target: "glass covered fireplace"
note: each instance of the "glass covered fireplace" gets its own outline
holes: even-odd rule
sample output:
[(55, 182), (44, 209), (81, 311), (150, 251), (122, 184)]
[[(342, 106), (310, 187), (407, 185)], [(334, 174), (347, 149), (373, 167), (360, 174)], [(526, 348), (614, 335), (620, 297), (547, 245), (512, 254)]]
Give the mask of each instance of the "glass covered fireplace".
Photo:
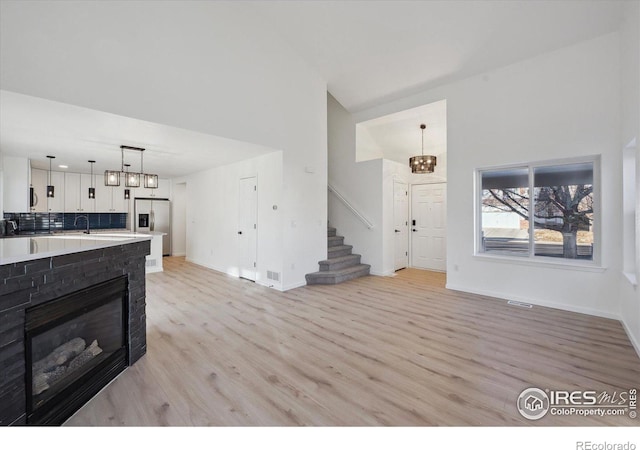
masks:
[(125, 276), (98, 284), (26, 310), (27, 424), (61, 424), (127, 366), (127, 279)]

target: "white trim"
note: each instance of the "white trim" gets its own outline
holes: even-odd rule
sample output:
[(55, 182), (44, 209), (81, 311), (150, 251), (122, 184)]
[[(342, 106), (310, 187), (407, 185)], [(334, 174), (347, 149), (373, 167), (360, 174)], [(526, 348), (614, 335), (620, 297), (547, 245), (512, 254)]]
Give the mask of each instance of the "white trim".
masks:
[(623, 274), (627, 280), (631, 283), (631, 285), (635, 287), (638, 286), (638, 282), (637, 278), (635, 274), (631, 272), (623, 272)]
[(387, 277), (390, 276), (395, 276), (395, 271), (371, 271), (370, 269), (370, 275)]
[(284, 286), (281, 290), (282, 292), (297, 288), (302, 287), (307, 285), (306, 281), (307, 280), (303, 281)]
[(283, 292), (283, 290), (279, 282), (276, 284), (266, 283), (261, 280), (257, 280), (255, 283), (259, 285), (264, 287), (273, 289)]
[(489, 254), (485, 253), (481, 253), (473, 255), (474, 259), (500, 263), (515, 264), (530, 266), (550, 268), (600, 273), (605, 272), (608, 268), (604, 266), (599, 266), (592, 262), (582, 264), (576, 261), (567, 260), (562, 258), (542, 257), (543, 256), (531, 257), (524, 256), (520, 257), (508, 256), (493, 252)]
[(328, 191), (333, 193), (363, 224), (369, 229), (371, 229), (375, 226), (357, 210), (347, 199), (330, 184), (327, 184)]
[(184, 257), (186, 256), (186, 252), (180, 252), (178, 253), (173, 253), (169, 256), (176, 257)]
[(476, 289), (471, 289), (453, 284), (447, 283), (445, 288), (452, 290), (485, 296), (503, 300), (514, 300), (539, 306), (579, 313), (616, 320), (621, 321), (620, 315), (591, 308), (564, 304), (562, 303), (552, 302), (524, 297), (516, 295), (507, 295), (503, 293), (488, 290)]
[(630, 328), (625, 321), (623, 317), (620, 321), (621, 322), (626, 333), (631, 343), (639, 357), (640, 357), (640, 342), (637, 341), (635, 337)]

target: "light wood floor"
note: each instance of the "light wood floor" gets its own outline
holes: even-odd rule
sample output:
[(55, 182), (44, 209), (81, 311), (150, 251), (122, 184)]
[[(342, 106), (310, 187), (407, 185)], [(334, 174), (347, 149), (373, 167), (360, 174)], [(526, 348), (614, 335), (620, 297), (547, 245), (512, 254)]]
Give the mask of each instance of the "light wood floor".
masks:
[(335, 286), (309, 286), (282, 293), (188, 263), (182, 258), (164, 258), (165, 272), (147, 276), (147, 355), (121, 375), (69, 420), (66, 425), (338, 425), (392, 425), (415, 426), (444, 425), (640, 425), (640, 420), (626, 417), (583, 418), (549, 416), (533, 423), (521, 417), (515, 407), (518, 394), (526, 387), (619, 391), (640, 385), (640, 362), (618, 321), (539, 307), (530, 310), (506, 305), (504, 301), (444, 289), (444, 275), (407, 269), (392, 277), (366, 277)]

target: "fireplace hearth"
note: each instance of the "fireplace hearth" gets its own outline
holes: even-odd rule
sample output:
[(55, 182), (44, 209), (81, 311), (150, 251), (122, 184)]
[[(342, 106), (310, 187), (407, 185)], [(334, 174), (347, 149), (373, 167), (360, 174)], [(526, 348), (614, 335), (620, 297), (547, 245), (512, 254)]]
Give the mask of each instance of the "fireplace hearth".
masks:
[(127, 309), (127, 277), (121, 276), (26, 310), (25, 330), (26, 334), (27, 424), (60, 424), (101, 389), (127, 366), (127, 323), (125, 313)]

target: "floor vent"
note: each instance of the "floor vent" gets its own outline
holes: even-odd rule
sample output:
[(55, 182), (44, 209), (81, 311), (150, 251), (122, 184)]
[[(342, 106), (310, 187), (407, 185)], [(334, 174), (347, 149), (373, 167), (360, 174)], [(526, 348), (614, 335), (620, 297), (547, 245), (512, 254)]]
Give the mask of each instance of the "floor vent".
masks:
[(267, 279), (274, 281), (279, 281), (280, 275), (280, 273), (271, 271), (267, 271)]
[(510, 300), (507, 302), (509, 305), (523, 307), (523, 308), (527, 308), (531, 309), (532, 307), (532, 305), (531, 304), (517, 301)]

